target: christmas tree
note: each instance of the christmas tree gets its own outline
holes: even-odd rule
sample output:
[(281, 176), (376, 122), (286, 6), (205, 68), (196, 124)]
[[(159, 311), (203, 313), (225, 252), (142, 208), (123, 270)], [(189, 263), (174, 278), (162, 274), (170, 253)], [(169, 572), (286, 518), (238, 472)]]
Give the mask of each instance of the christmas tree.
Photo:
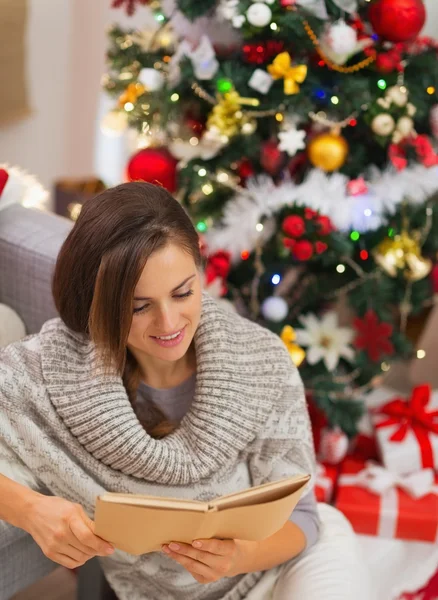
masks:
[(114, 25), (109, 32), (108, 69), (102, 85), (115, 98), (113, 111), (105, 117), (105, 127), (135, 129), (137, 149), (127, 166), (127, 179), (157, 182), (171, 191), (187, 208), (199, 232), (206, 258), (206, 289), (228, 307), (276, 332), (288, 347), (292, 360), (298, 365), (313, 408), (322, 412), (330, 427), (339, 427), (352, 438), (362, 411), (361, 397), (389, 368), (392, 361), (421, 353), (407, 336), (408, 320), (430, 306), (436, 291), (438, 238), (438, 156), (433, 145), (438, 136), (438, 43), (420, 35), (426, 16), (422, 0), (162, 0), (116, 0), (113, 4), (133, 13), (139, 3), (148, 5), (156, 20), (156, 29), (124, 30)]

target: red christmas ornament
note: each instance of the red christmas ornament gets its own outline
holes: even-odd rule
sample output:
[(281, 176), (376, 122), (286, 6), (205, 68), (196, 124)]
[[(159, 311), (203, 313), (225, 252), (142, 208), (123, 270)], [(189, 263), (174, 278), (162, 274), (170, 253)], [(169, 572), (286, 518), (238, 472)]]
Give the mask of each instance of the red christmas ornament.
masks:
[(208, 284), (216, 278), (216, 277), (220, 277), (224, 279), (228, 276), (230, 270), (231, 262), (231, 257), (230, 253), (226, 251), (220, 250), (208, 257), (208, 261), (205, 269), (206, 279)]
[(176, 191), (177, 187), (176, 167), (178, 162), (165, 147), (160, 148), (150, 148), (142, 149), (131, 158), (127, 166), (127, 177), (129, 181), (143, 181), (160, 185), (172, 193)]
[(283, 240), (283, 243), (284, 247), (289, 249), (292, 251), (296, 244), (296, 240), (294, 239), (285, 237)]
[(284, 41), (269, 40), (265, 41), (244, 44), (243, 49), (243, 57), (246, 62), (252, 64), (262, 64), (269, 61), (278, 54), (284, 50)]
[(189, 116), (188, 115), (185, 119), (185, 124), (196, 136), (200, 136), (204, 130), (205, 128), (205, 123), (193, 117)]
[(260, 164), (266, 172), (273, 176), (277, 175), (283, 165), (285, 154), (284, 152), (280, 150), (276, 141), (267, 141), (262, 144), (260, 160)]
[(305, 219), (309, 220), (313, 220), (318, 214), (317, 212), (310, 208), (306, 207), (304, 210)]
[(374, 30), (382, 39), (394, 42), (403, 42), (411, 40), (417, 36), (423, 27), (426, 19), (426, 11), (422, 0), (377, 0), (369, 6), (369, 19)]
[(325, 252), (327, 250), (328, 246), (327, 244), (321, 241), (316, 241), (315, 244), (315, 250), (317, 254), (321, 254)]
[(369, 359), (373, 362), (379, 361), (382, 355), (392, 355), (394, 352), (394, 347), (392, 343), (388, 338), (392, 335), (393, 327), (390, 323), (381, 322), (375, 312), (370, 308), (361, 320), (360, 318), (354, 318), (353, 325), (357, 331), (357, 335), (353, 343), (356, 348), (360, 350), (364, 350), (368, 355)]
[(255, 170), (253, 165), (249, 159), (243, 158), (245, 159), (242, 159), (238, 166), (237, 171), (237, 172), (239, 176), (243, 181), (252, 176), (255, 174)]
[(329, 235), (334, 229), (331, 221), (330, 218), (324, 215), (320, 215), (315, 218), (315, 222), (318, 228), (318, 233), (323, 236)]
[(396, 70), (399, 71), (403, 70), (403, 67), (401, 63), (402, 57), (400, 53), (391, 50), (385, 53), (381, 53), (377, 55), (375, 63), (376, 69), (379, 73), (386, 74), (391, 73)]
[(305, 232), (305, 225), (304, 221), (300, 216), (296, 215), (290, 215), (284, 219), (282, 224), (282, 228), (285, 234), (293, 238), (298, 238), (302, 236)]
[(308, 261), (313, 255), (313, 246), (311, 242), (307, 240), (300, 240), (295, 243), (293, 250), (293, 254), (296, 259), (302, 261)]

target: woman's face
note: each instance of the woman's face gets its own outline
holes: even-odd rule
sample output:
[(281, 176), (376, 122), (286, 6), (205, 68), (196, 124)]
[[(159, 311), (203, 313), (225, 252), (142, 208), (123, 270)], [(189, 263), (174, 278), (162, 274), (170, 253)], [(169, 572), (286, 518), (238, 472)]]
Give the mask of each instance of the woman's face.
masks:
[(149, 356), (166, 361), (177, 361), (185, 355), (192, 341), (200, 320), (202, 299), (201, 277), (192, 256), (176, 245), (171, 244), (154, 253), (147, 261), (136, 287), (134, 295), (134, 312), (128, 339), (128, 346)]

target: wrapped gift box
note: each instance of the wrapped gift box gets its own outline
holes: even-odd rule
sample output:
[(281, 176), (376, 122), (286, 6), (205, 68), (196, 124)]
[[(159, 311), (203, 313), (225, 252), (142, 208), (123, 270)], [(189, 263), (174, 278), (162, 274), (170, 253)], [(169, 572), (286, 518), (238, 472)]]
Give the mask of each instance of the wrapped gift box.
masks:
[(338, 470), (336, 466), (323, 464), (324, 463), (318, 463), (317, 465), (315, 487), (315, 493), (317, 501), (320, 502), (330, 503), (333, 496), (334, 486), (336, 481)]
[(438, 391), (433, 393), (428, 385), (421, 385), (413, 389), (410, 397), (404, 398), (389, 388), (381, 388), (374, 391), (367, 399), (367, 404), (371, 411), (371, 416), (375, 430), (381, 459), (386, 468), (392, 472), (403, 475), (415, 472), (423, 468), (433, 468), (438, 470)]
[(409, 476), (401, 477), (390, 472), (383, 467), (374, 463), (348, 457), (344, 462), (338, 479), (336, 505), (349, 520), (357, 533), (393, 538), (431, 542), (438, 542), (438, 475), (431, 469), (423, 470)]

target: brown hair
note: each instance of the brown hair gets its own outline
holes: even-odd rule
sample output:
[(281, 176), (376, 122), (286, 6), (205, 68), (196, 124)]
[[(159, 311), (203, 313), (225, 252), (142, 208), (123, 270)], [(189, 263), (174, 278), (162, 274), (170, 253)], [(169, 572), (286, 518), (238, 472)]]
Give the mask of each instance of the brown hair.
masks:
[[(196, 266), (202, 267), (198, 235), (183, 207), (164, 188), (144, 182), (133, 182), (123, 184), (107, 190), (85, 203), (75, 224), (62, 246), (57, 259), (52, 285), (52, 291), (56, 307), (63, 322), (72, 330), (86, 335), (95, 343), (105, 368), (115, 369), (122, 378), (132, 405), (135, 411), (136, 392), (140, 381), (140, 371), (136, 360), (126, 346), (132, 320), (134, 291), (147, 260), (153, 253), (171, 243), (176, 243), (193, 256)], [(143, 427), (154, 437), (162, 437), (174, 429), (175, 425), (163, 420), (153, 427), (142, 421)]]

